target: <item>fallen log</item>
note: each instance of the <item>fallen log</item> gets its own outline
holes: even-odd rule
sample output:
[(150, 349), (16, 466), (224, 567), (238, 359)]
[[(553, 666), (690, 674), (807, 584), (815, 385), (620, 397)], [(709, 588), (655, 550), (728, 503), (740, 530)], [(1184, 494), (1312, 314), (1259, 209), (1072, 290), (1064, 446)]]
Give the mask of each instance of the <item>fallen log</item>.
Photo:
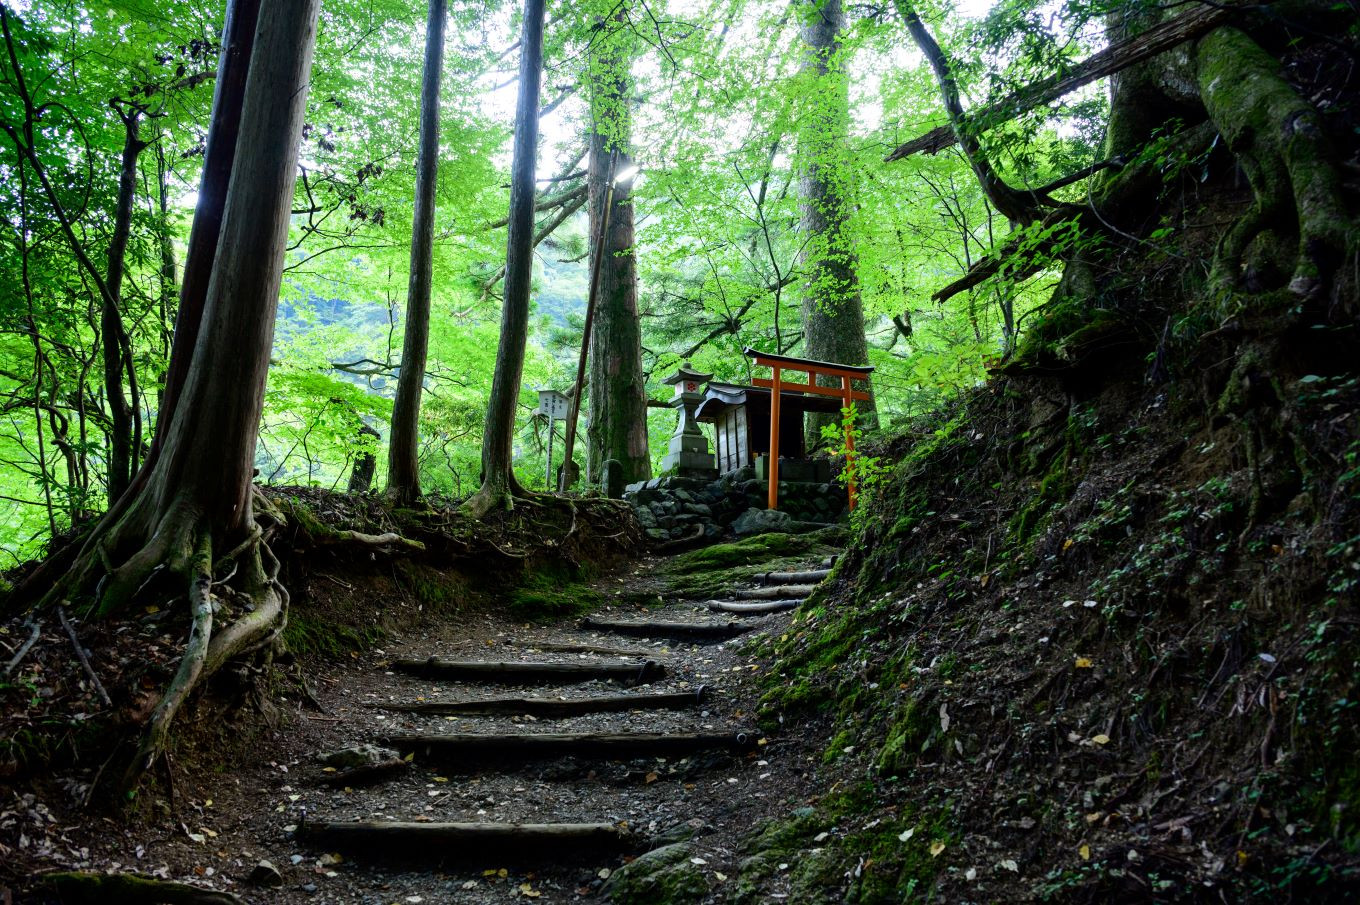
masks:
[(695, 691), (636, 695), (611, 695), (572, 699), (524, 698), (503, 698), (373, 705), (376, 709), (432, 715), (496, 715), (500, 714), (560, 717), (602, 712), (615, 712), (635, 710), (684, 709), (702, 704), (707, 691), (707, 686), (699, 686)]
[(464, 761), (481, 761), (492, 758), (502, 763), (508, 760), (530, 761), (572, 756), (617, 759), (640, 757), (682, 756), (708, 750), (746, 751), (756, 747), (756, 738), (750, 732), (694, 732), (644, 733), (566, 733), (444, 734), (440, 735), (406, 734), (388, 736), (382, 739), (382, 744), (425, 758)]
[(582, 627), (618, 634), (645, 637), (666, 637), (683, 639), (696, 642), (716, 642), (726, 640), (749, 631), (753, 626), (736, 622), (692, 622), (642, 621), (608, 620), (588, 616), (582, 623)]
[(808, 597), (814, 589), (816, 585), (808, 584), (788, 584), (766, 587), (739, 589), (735, 589), (731, 592), (731, 596), (737, 599), (750, 600), (802, 599)]
[(770, 572), (757, 577), (763, 585), (787, 585), (816, 584), (829, 576), (831, 568), (823, 568), (815, 570), (787, 572)]
[(543, 824), (405, 822), (401, 821), (308, 822), (299, 827), (298, 836), (306, 841), (323, 844), (328, 849), (341, 849), (360, 852), (379, 851), (406, 854), (434, 854), (442, 858), (458, 859), (489, 854), (522, 858), (550, 858), (565, 851), (587, 851), (617, 850), (629, 847), (633, 840), (627, 829), (608, 823), (577, 823)]
[(805, 598), (789, 599), (741, 602), (710, 600), (707, 604), (710, 610), (748, 615), (772, 613), (794, 609), (804, 602)]
[(545, 663), (490, 661), (462, 661), (444, 660), (433, 656), (424, 660), (414, 659), (401, 659), (393, 662), (392, 668), (427, 678), (437, 678), (520, 684), (535, 682), (575, 683), (595, 680), (614, 680), (631, 684), (644, 684), (665, 677), (665, 667), (654, 660), (621, 664), (596, 662), (580, 663)]
[(590, 644), (523, 641), (513, 643), (524, 646), (531, 650), (568, 653), (588, 653), (608, 656), (631, 657), (640, 659), (651, 658), (662, 658), (668, 656), (669, 652), (663, 649), (639, 649), (621, 648)]

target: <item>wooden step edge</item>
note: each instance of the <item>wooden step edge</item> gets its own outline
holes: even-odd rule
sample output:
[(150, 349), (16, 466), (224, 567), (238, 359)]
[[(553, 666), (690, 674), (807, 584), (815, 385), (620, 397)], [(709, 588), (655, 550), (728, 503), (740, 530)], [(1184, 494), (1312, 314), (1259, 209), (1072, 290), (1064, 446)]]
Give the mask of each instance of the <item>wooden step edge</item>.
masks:
[(752, 588), (738, 588), (731, 591), (730, 596), (737, 599), (753, 600), (776, 599), (804, 599), (812, 594), (816, 586), (811, 584), (791, 584)]
[(604, 822), (578, 823), (496, 823), (383, 821), (328, 821), (308, 822), (299, 826), (297, 835), (300, 840), (323, 844), (327, 848), (364, 853), (370, 851), (412, 855), (434, 853), (442, 858), (455, 859), (472, 854), (482, 855), (497, 848), (506, 859), (529, 857), (539, 859), (561, 853), (565, 849), (626, 849), (638, 844), (627, 828)]
[(630, 663), (618, 663), (596, 662), (544, 663), (529, 661), (456, 661), (432, 656), (425, 659), (398, 659), (391, 662), (391, 668), (423, 677), (490, 682), (517, 683), (525, 681), (553, 681), (565, 683), (583, 682), (598, 679), (626, 681), (638, 684), (645, 684), (666, 677), (666, 666), (653, 659)]
[(751, 630), (751, 624), (734, 621), (693, 623), (653, 621), (610, 620), (588, 617), (581, 624), (582, 628), (643, 637), (665, 637), (693, 640), (724, 641)]
[(804, 602), (805, 598), (792, 599), (742, 602), (711, 600), (707, 602), (708, 608), (713, 611), (724, 612), (746, 615), (758, 615), (795, 609)]
[(757, 576), (762, 585), (790, 585), (815, 584), (830, 576), (831, 568), (824, 568), (815, 570), (784, 572), (770, 572)]
[(726, 750), (737, 753), (755, 749), (759, 743), (756, 733), (741, 730), (725, 732), (707, 731), (694, 732), (546, 733), (538, 732), (429, 734), (407, 733), (385, 736), (379, 740), (381, 744), (422, 757), (443, 756), (473, 761), (491, 757), (500, 759), (539, 760), (570, 756), (584, 756), (622, 759), (637, 756), (683, 756), (707, 750)]
[(601, 645), (559, 642), (546, 642), (527, 640), (512, 640), (506, 644), (525, 648), (531, 651), (540, 651), (554, 653), (579, 653), (628, 658), (647, 659), (664, 659), (670, 655), (669, 651), (661, 648), (651, 649), (618, 648)]

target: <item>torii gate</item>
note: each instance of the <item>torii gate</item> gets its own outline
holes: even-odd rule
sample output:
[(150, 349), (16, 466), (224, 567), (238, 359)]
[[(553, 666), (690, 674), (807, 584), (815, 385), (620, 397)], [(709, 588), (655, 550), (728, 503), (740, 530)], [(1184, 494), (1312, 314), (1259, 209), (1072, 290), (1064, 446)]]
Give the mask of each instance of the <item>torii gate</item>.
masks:
[[(841, 398), (843, 408), (849, 408), (854, 401), (869, 401), (872, 397), (866, 392), (851, 389), (852, 380), (868, 380), (874, 367), (838, 364), (761, 352), (747, 346), (743, 352), (758, 366), (771, 367), (773, 379), (753, 378), (752, 385), (771, 389), (768, 509), (777, 509), (779, 468), (779, 426), (781, 393), (786, 390), (796, 392)], [(808, 374), (807, 383), (792, 383), (783, 381), (782, 373), (787, 370), (801, 372)], [(845, 434), (847, 467), (853, 458), (854, 452), (853, 436), (847, 424)], [(840, 388), (819, 386), (815, 380), (819, 376), (839, 378)], [(848, 487), (848, 508), (853, 510), (856, 502), (856, 489), (853, 476)]]

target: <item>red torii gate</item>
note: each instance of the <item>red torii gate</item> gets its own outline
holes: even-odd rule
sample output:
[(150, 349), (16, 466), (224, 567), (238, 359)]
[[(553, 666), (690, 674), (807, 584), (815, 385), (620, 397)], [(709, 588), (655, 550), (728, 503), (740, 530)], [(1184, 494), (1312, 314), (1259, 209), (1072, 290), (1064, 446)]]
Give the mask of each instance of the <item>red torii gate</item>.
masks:
[[(779, 426), (781, 393), (785, 390), (841, 398), (843, 408), (849, 408), (854, 401), (868, 401), (872, 397), (866, 392), (851, 389), (852, 380), (868, 380), (874, 367), (845, 365), (762, 352), (747, 346), (743, 352), (758, 366), (771, 367), (772, 379), (754, 378), (751, 385), (771, 389), (771, 415), (768, 484), (768, 509), (777, 509), (779, 466)], [(807, 383), (784, 382), (782, 372), (786, 370), (807, 373)], [(853, 436), (847, 424), (846, 434), (847, 468), (854, 455)], [(840, 378), (840, 388), (817, 385), (817, 376)], [(854, 510), (857, 491), (852, 477), (848, 487), (849, 509)]]

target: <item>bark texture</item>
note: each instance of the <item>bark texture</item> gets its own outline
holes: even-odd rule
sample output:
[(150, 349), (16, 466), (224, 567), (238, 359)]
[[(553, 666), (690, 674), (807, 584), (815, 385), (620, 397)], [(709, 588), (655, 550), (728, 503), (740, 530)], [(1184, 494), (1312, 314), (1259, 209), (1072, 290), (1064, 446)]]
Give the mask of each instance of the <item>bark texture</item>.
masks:
[[(626, 483), (651, 478), (647, 425), (647, 401), (642, 361), (636, 261), (634, 255), (634, 223), (630, 180), (616, 185), (604, 240), (595, 313), (590, 338), (588, 449), (588, 474), (599, 478), (604, 460), (615, 459), (620, 463)], [(590, 66), (592, 86), (589, 181), (590, 247), (596, 253), (606, 203), (611, 155), (616, 154), (615, 172), (624, 174), (633, 164), (629, 154), (632, 82), (628, 70), (630, 59), (621, 40), (624, 30), (607, 39), (596, 41)]]
[(521, 40), (521, 55), (510, 196), (505, 285), (499, 345), (483, 438), (482, 457), (482, 487), (468, 502), (468, 511), (478, 518), (497, 508), (512, 508), (514, 495), (522, 492), (513, 473), (513, 434), (527, 341), (534, 241), (535, 180), (541, 86), (545, 0), (525, 0)]
[(241, 126), (242, 109), (262, 0), (233, 0), (227, 6), (217, 75), (214, 85), (213, 113), (206, 142), (204, 162), (186, 256), (170, 358), (165, 378), (165, 387), (149, 460), (157, 457), (164, 433), (161, 428), (173, 415), (196, 345), (222, 224)]
[[(127, 762), (115, 792), (127, 792), (161, 752), (171, 721), (195, 687), (230, 659), (268, 644), (281, 628), (289, 597), (278, 579), (279, 564), (267, 546), (267, 535), (283, 518), (272, 510), (257, 513), (253, 493), (253, 458), (272, 343), (320, 0), (292, 0), (261, 8), (243, 99), (239, 139), (197, 338), (172, 417), (160, 423), (160, 455), (141, 472), (138, 484), (94, 531), (73, 566), (47, 594), (48, 601), (86, 594), (98, 579), (97, 605), (103, 613), (127, 605), (150, 582), (177, 578), (187, 584), (191, 615), (189, 637), (181, 664)], [(215, 579), (215, 569), (231, 570), (225, 578)]]
[[(856, 270), (858, 262), (848, 230), (851, 180), (845, 156), (848, 138), (849, 112), (848, 78), (838, 54), (845, 21), (841, 0), (809, 0), (802, 35), (808, 53), (804, 71), (809, 75), (807, 88), (812, 106), (799, 140), (801, 205), (800, 230), (806, 241), (801, 266), (804, 278), (802, 310), (805, 355), (813, 359), (858, 365), (868, 363), (861, 294)], [(838, 415), (810, 413), (807, 424), (809, 448), (822, 444), (821, 426), (840, 422)], [(860, 405), (861, 426), (877, 426), (873, 401)]]
[(387, 496), (397, 502), (408, 503), (420, 497), (419, 452), (419, 417), (427, 359), (431, 309), (434, 224), (439, 149), (439, 101), (447, 8), (446, 0), (429, 0), (427, 32), (422, 83), (420, 129), (407, 307), (402, 360), (394, 404), (389, 442)]

